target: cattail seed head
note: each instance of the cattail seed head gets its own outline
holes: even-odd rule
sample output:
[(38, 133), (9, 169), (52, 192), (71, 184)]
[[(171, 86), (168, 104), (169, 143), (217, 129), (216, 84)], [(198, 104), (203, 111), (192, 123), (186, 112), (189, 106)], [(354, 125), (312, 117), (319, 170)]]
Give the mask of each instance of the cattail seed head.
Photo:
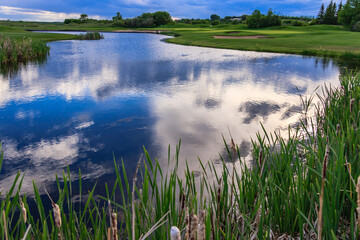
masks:
[(181, 240), (180, 230), (175, 226), (172, 226), (170, 232), (170, 234), (171, 240)]
[(221, 200), (221, 185), (219, 185), (217, 191), (217, 203), (219, 204)]
[(189, 222), (189, 229), (190, 227), (189, 235), (189, 239), (192, 240), (196, 240), (197, 235), (197, 231), (198, 223), (197, 216), (193, 213), (192, 213), (189, 218), (190, 219)]
[(117, 229), (117, 215), (114, 211), (111, 215), (111, 219), (112, 233), (112, 240), (118, 240)]
[(186, 230), (185, 239), (189, 239), (190, 227), (190, 222), (189, 211), (188, 207), (186, 207), (185, 212), (185, 222)]
[(54, 216), (55, 226), (59, 228), (61, 227), (61, 214), (59, 206), (57, 204), (53, 203), (52, 205), (53, 205)]
[(341, 128), (340, 124), (337, 124), (336, 129), (336, 134), (338, 135), (340, 132)]
[(360, 175), (357, 180), (356, 190), (357, 194), (357, 204), (359, 208), (360, 206)]
[(350, 101), (350, 112), (352, 112), (355, 101), (355, 98), (352, 98)]
[(205, 227), (206, 229), (205, 222), (205, 210), (201, 209), (199, 212), (199, 220), (197, 236), (197, 240), (205, 240), (205, 232), (206, 234)]
[(328, 160), (330, 152), (330, 148), (328, 144), (326, 147), (324, 158), (323, 165), (322, 175), (323, 179), (326, 178), (326, 173)]
[(27, 220), (27, 214), (26, 209), (23, 202), (21, 200), (20, 204), (22, 217), (24, 221), (25, 224)]
[(230, 150), (232, 159), (230, 160), (234, 161), (236, 160), (237, 150), (236, 151), (236, 146), (234, 142), (233, 138), (231, 138), (231, 143)]
[(185, 202), (186, 198), (184, 193), (181, 193), (180, 197), (180, 201), (181, 211), (185, 208)]
[(356, 190), (357, 194), (357, 206), (356, 211), (357, 209), (357, 216), (358, 226), (360, 229), (360, 175), (357, 180)]

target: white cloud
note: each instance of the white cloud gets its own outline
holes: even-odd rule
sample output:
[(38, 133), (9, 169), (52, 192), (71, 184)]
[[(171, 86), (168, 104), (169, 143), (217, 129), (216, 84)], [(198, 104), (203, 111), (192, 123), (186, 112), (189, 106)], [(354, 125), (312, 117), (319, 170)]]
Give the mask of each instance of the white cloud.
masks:
[[(57, 12), (34, 9), (16, 7), (6, 6), (0, 6), (0, 19), (22, 20), (27, 21), (40, 21), (51, 22), (64, 21), (64, 19), (71, 18), (79, 18), (80, 14), (81, 13), (71, 13)], [(103, 17), (96, 15), (90, 15), (89, 18), (98, 19), (103, 19)]]

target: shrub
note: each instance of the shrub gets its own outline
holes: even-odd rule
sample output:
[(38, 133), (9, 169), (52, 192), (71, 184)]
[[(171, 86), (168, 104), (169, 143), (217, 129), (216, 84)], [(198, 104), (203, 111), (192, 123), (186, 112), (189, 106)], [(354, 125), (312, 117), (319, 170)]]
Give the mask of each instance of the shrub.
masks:
[(360, 21), (358, 21), (354, 23), (352, 27), (352, 30), (358, 32), (360, 32)]
[(98, 32), (86, 32), (88, 33), (84, 34), (77, 35), (77, 40), (99, 40), (104, 38), (104, 36)]
[(115, 27), (125, 27), (125, 22), (122, 20), (117, 20), (113, 22), (112, 26)]
[(295, 20), (296, 21), (293, 21), (291, 25), (294, 26), (303, 26), (304, 25), (303, 22)]

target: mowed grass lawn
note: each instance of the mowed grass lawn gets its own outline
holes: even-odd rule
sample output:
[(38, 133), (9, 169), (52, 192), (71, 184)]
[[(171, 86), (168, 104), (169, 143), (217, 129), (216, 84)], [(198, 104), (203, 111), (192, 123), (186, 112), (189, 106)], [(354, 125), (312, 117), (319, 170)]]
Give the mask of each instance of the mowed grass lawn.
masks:
[(24, 30), (20, 27), (15, 27), (5, 26), (0, 24), (0, 35), (4, 37), (9, 37), (16, 40), (21, 40), (25, 37), (26, 38), (31, 38), (36, 41), (36, 40), (50, 42), (48, 41), (65, 40), (74, 39), (74, 36), (69, 34), (46, 33), (42, 33), (27, 31)]
[[(325, 25), (318, 25), (298, 27), (292, 26), (282, 26), (259, 29), (248, 29), (245, 24), (234, 25), (230, 24), (223, 24), (211, 27), (208, 25), (195, 25), (178, 23), (171, 25), (156, 28), (170, 31), (176, 34), (176, 38), (167, 39), (168, 42), (177, 44), (229, 49), (242, 50), (286, 53), (348, 58), (360, 58), (360, 32), (353, 32), (346, 30), (343, 26)], [(94, 31), (105, 31), (109, 32), (121, 29), (112, 27), (110, 24), (79, 24), (47, 23), (19, 22), (14, 22), (0, 21), (0, 35), (7, 36), (20, 40), (24, 37), (30, 37), (36, 40), (50, 41), (59, 40), (74, 39), (73, 35), (65, 34), (41, 33), (25, 31), (24, 29), (41, 30), (71, 30)], [(250, 36), (253, 35), (263, 35), (263, 38), (255, 39), (215, 39), (214, 36)]]
[[(181, 36), (166, 40), (172, 43), (230, 49), (275, 52), (325, 56), (339, 56), (360, 57), (360, 33), (348, 31), (341, 26), (318, 25), (301, 27), (283, 26), (259, 29), (247, 29), (244, 24), (238, 25), (222, 25), (211, 27), (195, 27), (196, 25), (188, 28), (186, 24), (178, 24), (167, 28)], [(212, 36), (248, 36), (251, 35), (262, 35), (267, 38), (253, 39), (216, 39)]]

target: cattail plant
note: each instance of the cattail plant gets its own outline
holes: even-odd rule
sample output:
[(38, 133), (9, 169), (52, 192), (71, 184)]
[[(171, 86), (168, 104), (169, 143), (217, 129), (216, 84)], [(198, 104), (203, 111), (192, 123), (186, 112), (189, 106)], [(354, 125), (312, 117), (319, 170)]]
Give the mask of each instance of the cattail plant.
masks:
[(319, 207), (318, 220), (318, 240), (321, 240), (322, 234), (322, 222), (323, 208), (324, 192), (324, 188), (326, 179), (326, 175), (328, 160), (330, 152), (330, 148), (328, 144), (326, 147), (323, 163), (322, 176), (322, 178), (321, 191), (319, 199), (320, 209)]
[(204, 228), (206, 228), (205, 223), (205, 210), (201, 209), (199, 212), (199, 220), (197, 236), (197, 240), (205, 240), (206, 229)]
[(189, 223), (188, 221), (189, 228), (188, 226), (188, 231), (187, 235), (189, 240), (196, 240), (197, 235), (197, 231), (198, 223), (197, 216), (193, 213), (191, 213), (189, 217)]
[(62, 239), (61, 224), (62, 226), (61, 213), (59, 205), (54, 202), (45, 188), (44, 187), (45, 192), (49, 198), (51, 202), (53, 209), (53, 213), (55, 225), (58, 229), (59, 233), (58, 234), (59, 238)]
[(20, 203), (21, 215), (24, 222), (25, 224), (27, 221), (27, 214), (26, 209), (23, 202), (21, 200)]
[(62, 225), (61, 216), (61, 212), (59, 206), (60, 205), (58, 205), (53, 202), (52, 204), (53, 208), (54, 219), (55, 225), (59, 230), (60, 232), (61, 223)]
[(112, 240), (118, 240), (117, 229), (117, 215), (114, 211), (111, 215), (111, 220), (112, 232), (111, 230), (112, 234)]
[(352, 98), (350, 101), (350, 112), (354, 111), (353, 110), (354, 105), (355, 101), (355, 98)]
[(189, 210), (187, 206), (185, 209), (185, 227), (186, 231), (185, 235), (185, 239), (188, 239), (189, 237), (189, 233), (190, 231), (189, 226), (190, 228), (189, 221), (190, 223)]
[(339, 135), (341, 128), (340, 124), (338, 123), (336, 127), (336, 134)]
[(357, 219), (359, 230), (360, 228), (360, 175), (357, 180), (356, 190), (357, 194), (357, 209), (356, 207), (357, 213)]

